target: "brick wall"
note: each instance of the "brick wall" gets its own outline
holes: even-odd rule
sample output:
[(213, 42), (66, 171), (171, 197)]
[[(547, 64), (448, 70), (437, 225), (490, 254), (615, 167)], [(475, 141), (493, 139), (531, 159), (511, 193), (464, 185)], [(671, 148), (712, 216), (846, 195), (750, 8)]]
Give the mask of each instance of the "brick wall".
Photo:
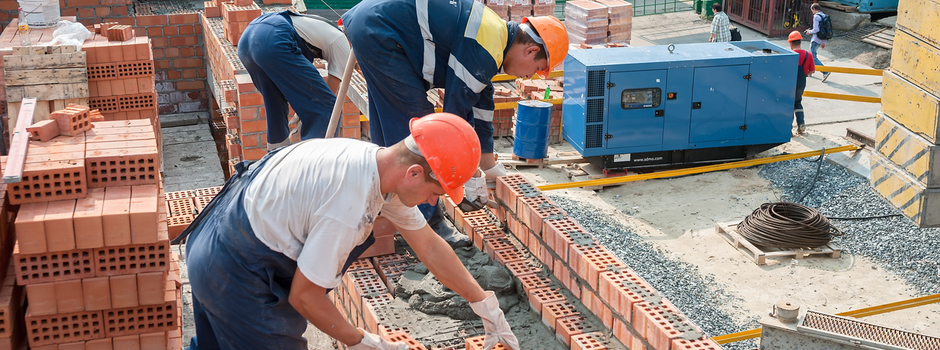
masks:
[[(59, 5), (62, 16), (75, 16), (77, 20), (87, 26), (104, 22), (115, 22), (134, 26), (136, 35), (150, 37), (153, 47), (156, 89), (158, 93), (158, 109), (160, 114), (182, 113), (209, 110), (206, 66), (204, 59), (204, 45), (202, 41), (202, 25), (199, 19), (201, 11), (184, 2), (145, 2), (125, 0), (60, 0)], [(18, 3), (13, 0), (0, 0), (0, 25), (6, 26), (17, 15)]]

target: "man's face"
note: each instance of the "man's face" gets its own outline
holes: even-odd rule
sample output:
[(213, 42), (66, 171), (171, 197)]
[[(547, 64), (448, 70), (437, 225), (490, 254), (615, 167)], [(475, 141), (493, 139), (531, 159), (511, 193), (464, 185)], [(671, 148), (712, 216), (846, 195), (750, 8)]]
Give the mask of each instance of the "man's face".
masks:
[(503, 66), (504, 73), (518, 77), (528, 79), (533, 77), (537, 71), (547, 71), (548, 63), (545, 58), (536, 60), (536, 55), (541, 49), (536, 45), (530, 45), (518, 52), (512, 52), (506, 59)]

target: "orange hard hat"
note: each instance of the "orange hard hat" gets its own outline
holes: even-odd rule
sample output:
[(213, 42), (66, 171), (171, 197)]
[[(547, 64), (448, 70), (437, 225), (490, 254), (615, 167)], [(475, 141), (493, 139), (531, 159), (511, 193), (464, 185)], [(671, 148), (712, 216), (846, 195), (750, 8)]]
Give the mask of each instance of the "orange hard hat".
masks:
[(797, 41), (801, 41), (803, 38), (799, 31), (793, 31), (789, 34), (788, 38), (788, 42)]
[(471, 178), (478, 168), (481, 155), (481, 147), (477, 134), (467, 121), (450, 113), (433, 113), (421, 118), (413, 118), (410, 122), (411, 135), (420, 153), (427, 161), (432, 172), (432, 177), (438, 180), (444, 189), (454, 202), (459, 202), (464, 198), (463, 185)]
[(537, 35), (530, 34), (536, 42), (540, 43), (545, 50), (547, 55), (548, 67), (545, 71), (539, 71), (536, 73), (543, 78), (547, 78), (549, 73), (557, 66), (562, 63), (567, 55), (569, 44), (567, 31), (564, 25), (556, 18), (552, 16), (539, 16), (537, 17), (524, 17), (521, 22), (523, 24), (529, 23), (536, 31)]

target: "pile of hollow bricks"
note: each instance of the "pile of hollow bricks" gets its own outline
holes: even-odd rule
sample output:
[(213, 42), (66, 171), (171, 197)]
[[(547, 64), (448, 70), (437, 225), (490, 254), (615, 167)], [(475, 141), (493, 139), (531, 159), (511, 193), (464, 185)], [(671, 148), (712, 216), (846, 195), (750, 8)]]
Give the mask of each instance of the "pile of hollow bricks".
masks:
[[(225, 126), (226, 130), (217, 133), (224, 136), (224, 140), (217, 140), (224, 170), (227, 176), (232, 172), (234, 165), (244, 160), (258, 160), (267, 153), (266, 115), (262, 97), (237, 55), (237, 38), (227, 34), (237, 29), (243, 32), (244, 28), (232, 28), (228, 18), (246, 18), (249, 22), (263, 12), (273, 12), (289, 9), (283, 6), (259, 6), (255, 3), (239, 7), (237, 2), (226, 7), (220, 3), (220, 17), (213, 17), (215, 10), (208, 10), (201, 16), (207, 62), (212, 77), (213, 97), (210, 106), (214, 122), (219, 122), (218, 127)], [(361, 138), (360, 123), (361, 113), (347, 97), (343, 106), (343, 115), (337, 130), (340, 137)]]
[[(106, 25), (98, 26), (98, 31), (83, 44), (82, 51), (86, 52), (89, 92), (89, 107), (100, 111), (106, 120), (121, 120), (148, 119), (151, 125), (158, 125), (157, 95), (154, 77), (154, 61), (150, 39), (146, 37), (134, 37), (130, 27), (125, 25)], [(125, 33), (116, 38), (110, 34), (114, 27), (124, 27), (122, 32), (130, 32), (131, 36), (127, 38)]]
[(165, 193), (165, 198), (166, 202), (168, 235), (170, 240), (175, 239), (183, 230), (187, 228), (197, 215), (203, 211), (208, 204), (221, 190), (221, 186), (204, 188), (192, 190), (185, 190)]
[(166, 206), (159, 174), (159, 152), (153, 127), (149, 119), (93, 122), (81, 130), (46, 141), (31, 141), (20, 183), (7, 184), (5, 191), (7, 202), (20, 206), (14, 222), (15, 245), (12, 250), (12, 276), (18, 286), (25, 286), (28, 306), (22, 319), (24, 327), (12, 330), (25, 336), (31, 349), (180, 349), (182, 345), (180, 325), (180, 284), (178, 258), (169, 249)]
[(622, 0), (578, 0), (566, 2), (565, 9), (565, 24), (569, 37), (569, 43), (576, 45), (582, 44), (591, 45), (596, 45), (608, 43), (630, 44), (632, 29), (633, 4)]

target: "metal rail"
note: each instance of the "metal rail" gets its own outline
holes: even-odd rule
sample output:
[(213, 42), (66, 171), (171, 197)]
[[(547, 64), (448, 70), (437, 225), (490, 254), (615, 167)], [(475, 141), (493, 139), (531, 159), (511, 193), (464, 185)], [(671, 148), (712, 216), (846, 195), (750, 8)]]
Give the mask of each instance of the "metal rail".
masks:
[[(926, 296), (890, 303), (836, 314), (835, 315), (858, 318), (891, 312), (935, 303), (940, 302), (940, 293)], [(760, 337), (761, 329), (759, 328), (725, 335), (713, 337), (712, 339), (720, 344), (725, 344)]]
[[(765, 164), (782, 161), (817, 156), (819, 156), (820, 151), (806, 152), (756, 159), (712, 165), (683, 169), (664, 171), (655, 173), (631, 175), (592, 180), (538, 186), (538, 190), (545, 191), (581, 187), (611, 185), (634, 181), (679, 176), (723, 170)], [(823, 151), (827, 154), (856, 150), (860, 148), (855, 145), (847, 145), (834, 148), (824, 149)]]

